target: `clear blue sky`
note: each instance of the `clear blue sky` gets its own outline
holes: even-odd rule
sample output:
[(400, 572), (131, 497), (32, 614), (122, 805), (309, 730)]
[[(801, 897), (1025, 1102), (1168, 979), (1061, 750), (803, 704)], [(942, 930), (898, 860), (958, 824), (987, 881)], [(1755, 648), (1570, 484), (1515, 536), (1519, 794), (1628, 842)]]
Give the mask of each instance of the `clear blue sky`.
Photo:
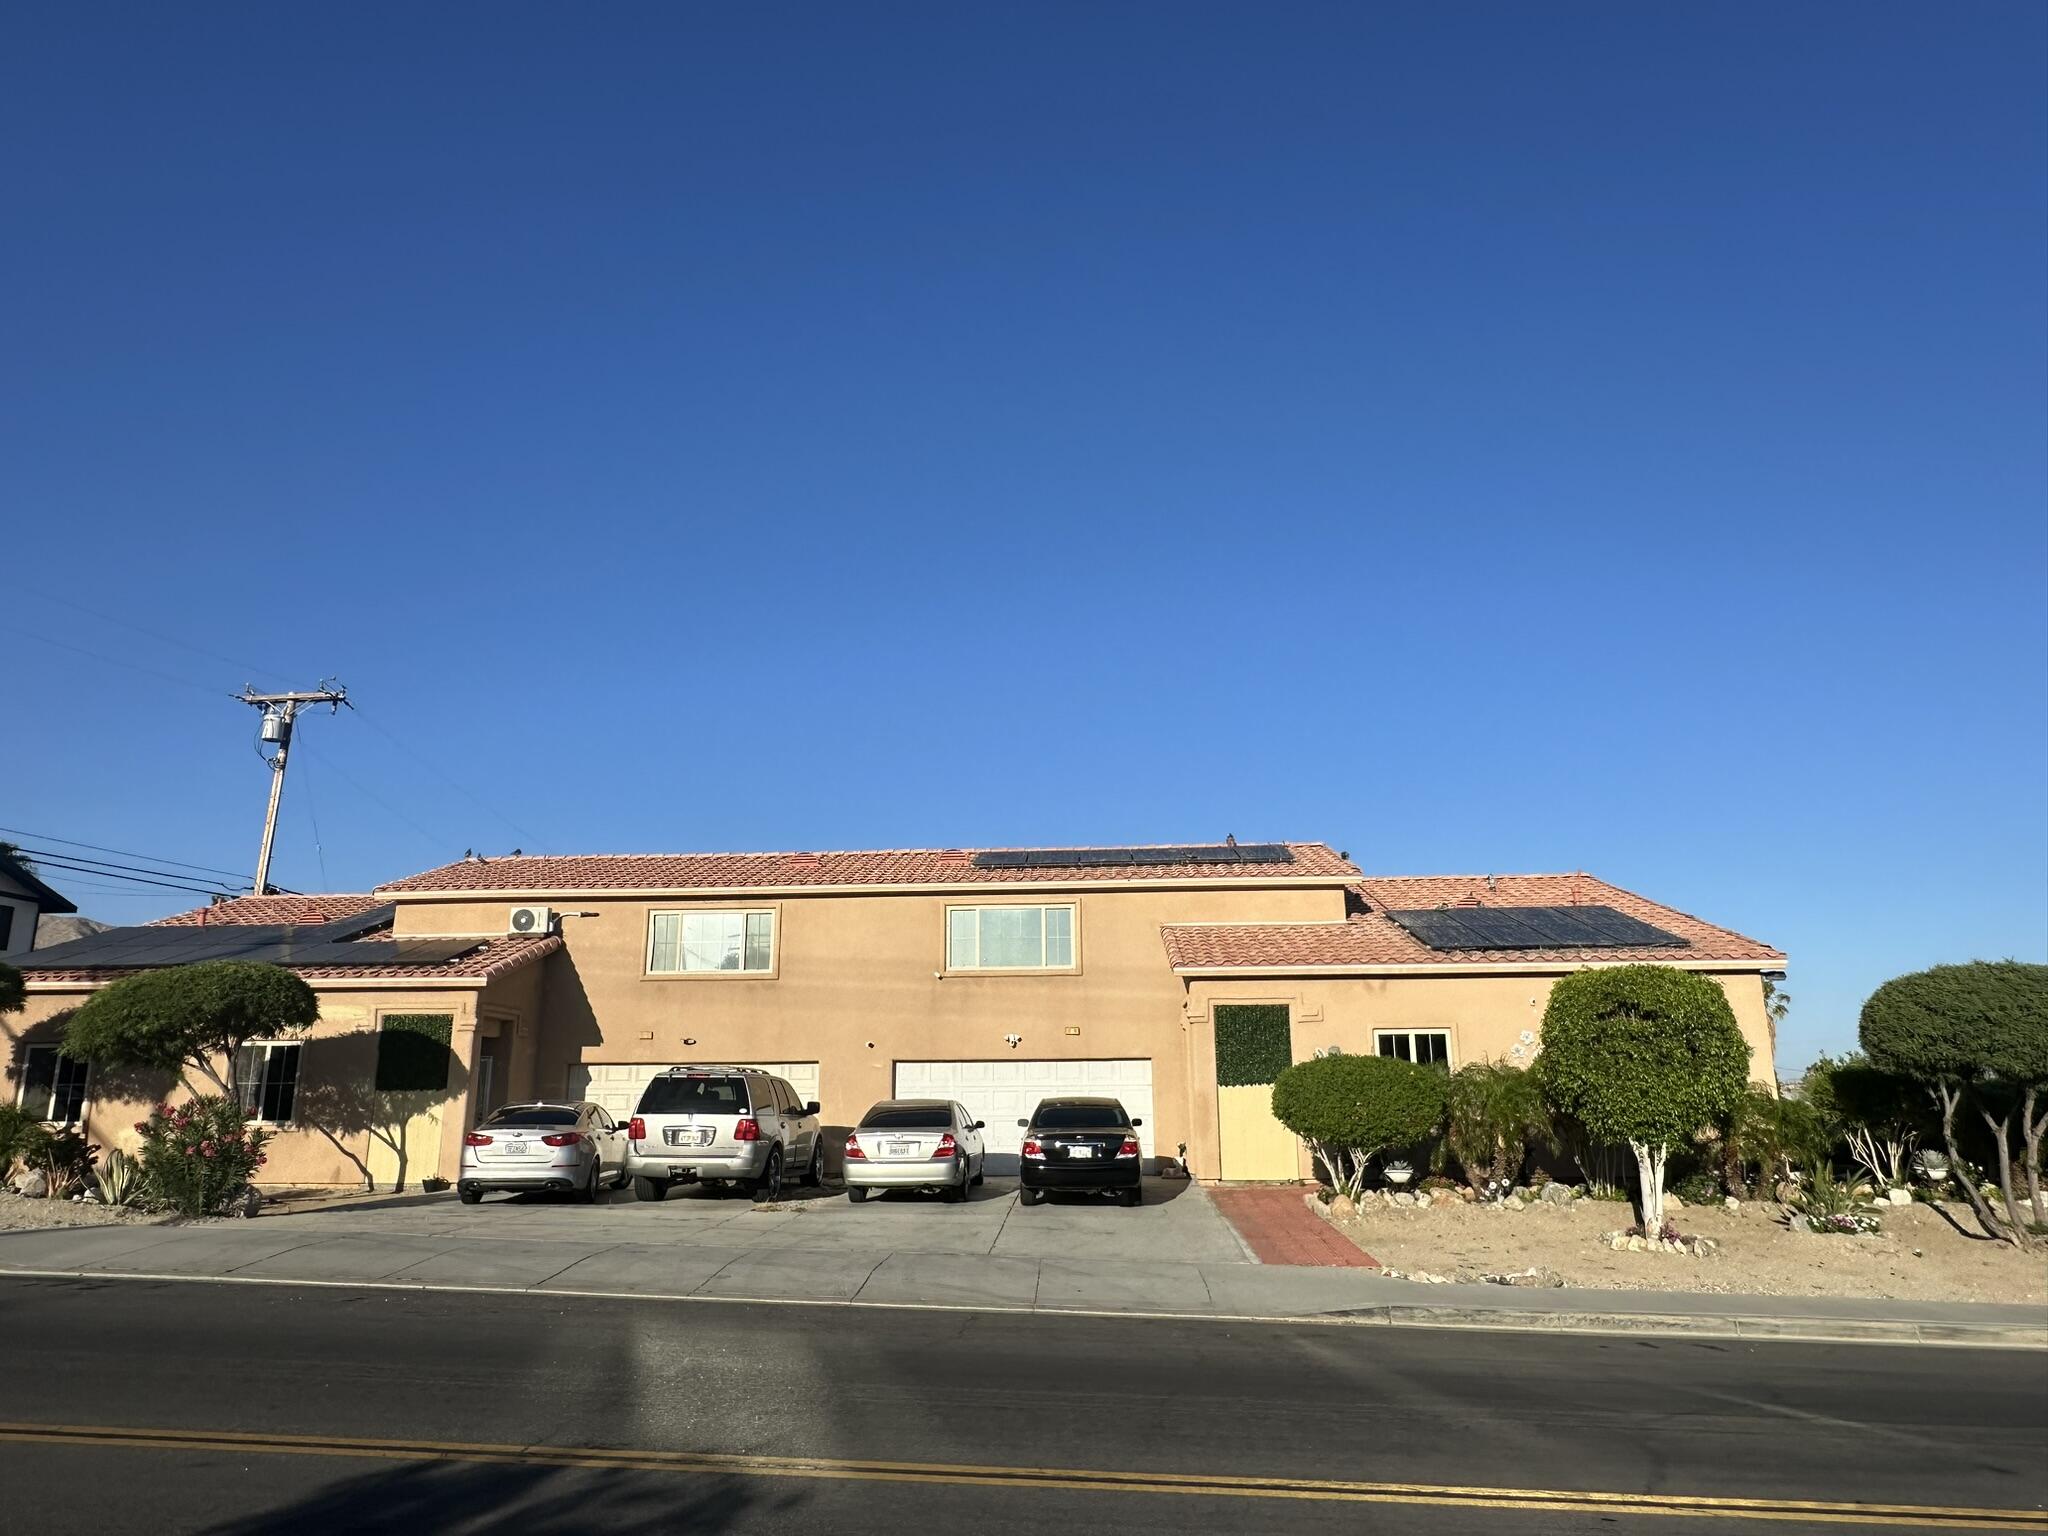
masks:
[[(234, 687), (344, 678), (363, 712), (303, 728), (275, 877), (298, 888), (359, 888), (476, 849), (586, 851), (1321, 837), (1377, 872), (1592, 870), (1791, 952), (1789, 1066), (1851, 1038), (1861, 998), (1893, 972), (1978, 955), (2042, 958), (2048, 923), (2048, 10), (2019, 0), (1970, 6), (462, 6), (14, 8), (0, 27), (6, 201), (0, 326), (0, 824), (247, 871), (266, 785)], [(133, 922), (186, 903), (73, 881), (87, 912)]]

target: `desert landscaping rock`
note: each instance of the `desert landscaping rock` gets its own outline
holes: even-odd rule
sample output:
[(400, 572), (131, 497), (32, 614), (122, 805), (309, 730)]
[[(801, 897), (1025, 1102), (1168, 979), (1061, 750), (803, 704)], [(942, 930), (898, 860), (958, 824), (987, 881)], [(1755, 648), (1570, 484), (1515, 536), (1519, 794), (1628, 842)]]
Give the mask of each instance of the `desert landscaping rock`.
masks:
[(1367, 1201), (1353, 1218), (1331, 1223), (1380, 1261), (1388, 1274), (1417, 1279), (1428, 1274), (1480, 1277), (1536, 1270), (1572, 1287), (1798, 1297), (1862, 1297), (1900, 1300), (2023, 1303), (2048, 1303), (2048, 1269), (2037, 1258), (1975, 1236), (1974, 1220), (1963, 1205), (1883, 1207), (1883, 1231), (1860, 1240), (1787, 1226), (1780, 1208), (1770, 1202), (1721, 1202), (1687, 1209), (1683, 1226), (1692, 1243), (1677, 1252), (1615, 1230), (1629, 1223), (1632, 1208), (1620, 1202), (1580, 1198), (1568, 1204), (1540, 1202), (1515, 1215), (1511, 1203), (1447, 1201), (1433, 1206)]

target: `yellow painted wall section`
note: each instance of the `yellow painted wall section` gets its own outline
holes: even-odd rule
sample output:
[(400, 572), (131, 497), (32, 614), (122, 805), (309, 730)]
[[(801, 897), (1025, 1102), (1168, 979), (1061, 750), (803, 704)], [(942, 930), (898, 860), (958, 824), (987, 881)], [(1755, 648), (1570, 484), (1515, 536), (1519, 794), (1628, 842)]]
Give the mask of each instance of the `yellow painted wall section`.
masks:
[(1222, 1086), (1217, 1087), (1220, 1175), (1226, 1181), (1287, 1181), (1297, 1179), (1303, 1150), (1296, 1137), (1275, 1119), (1271, 1110), (1271, 1084)]

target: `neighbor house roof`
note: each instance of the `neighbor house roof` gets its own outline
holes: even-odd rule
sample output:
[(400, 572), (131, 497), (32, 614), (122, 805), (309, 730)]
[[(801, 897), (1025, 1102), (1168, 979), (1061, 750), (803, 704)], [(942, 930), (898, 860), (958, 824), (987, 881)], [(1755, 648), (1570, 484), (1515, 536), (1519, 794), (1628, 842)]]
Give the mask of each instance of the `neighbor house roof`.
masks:
[[(1721, 962), (1752, 969), (1783, 964), (1786, 955), (1773, 947), (1584, 874), (1366, 877), (1352, 883), (1353, 911), (1347, 919), (1333, 922), (1168, 925), (1162, 931), (1171, 967), (1178, 972), (1388, 969), (1439, 967), (1562, 965), (1640, 961), (1686, 965)], [(1484, 950), (1440, 950), (1429, 947), (1386, 913), (1441, 907), (1565, 907), (1608, 906), (1686, 941), (1683, 947)]]
[(383, 904), (381, 898), (365, 893), (341, 893), (337, 894), (241, 896), (160, 919), (152, 926), (271, 925), (320, 924), (365, 913)]
[(976, 853), (1031, 853), (1051, 850), (921, 849), (787, 853), (626, 854), (559, 856), (516, 855), (456, 862), (377, 887), (380, 897), (412, 893), (490, 893), (512, 895), (622, 891), (764, 890), (809, 888), (1154, 882), (1177, 883), (1235, 880), (1263, 883), (1315, 879), (1329, 883), (1356, 878), (1358, 871), (1350, 861), (1322, 843), (1288, 843), (1291, 861), (1278, 863), (1095, 864), (1079, 867), (978, 867)]
[(0, 879), (12, 884), (24, 895), (35, 902), (41, 914), (75, 914), (78, 907), (39, 878), (22, 860), (0, 852)]

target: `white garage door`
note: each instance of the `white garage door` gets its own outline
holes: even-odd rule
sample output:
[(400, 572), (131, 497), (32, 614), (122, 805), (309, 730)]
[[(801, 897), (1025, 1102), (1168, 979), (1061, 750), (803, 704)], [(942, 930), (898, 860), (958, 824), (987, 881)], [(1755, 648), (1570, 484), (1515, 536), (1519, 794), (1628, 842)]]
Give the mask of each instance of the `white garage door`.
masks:
[(1012, 1058), (974, 1061), (900, 1061), (895, 1064), (894, 1091), (897, 1097), (953, 1098), (986, 1123), (985, 1140), (988, 1153), (1014, 1158), (1022, 1142), (1017, 1120), (1028, 1117), (1042, 1099), (1066, 1095), (1115, 1097), (1129, 1114), (1145, 1122), (1138, 1133), (1144, 1157), (1154, 1156), (1152, 1062), (1148, 1059), (1106, 1060), (1021, 1060)]
[[(567, 1074), (566, 1096), (572, 1100), (592, 1100), (603, 1106), (617, 1118), (630, 1117), (647, 1082), (670, 1064), (570, 1064)], [(788, 1080), (799, 1099), (807, 1102), (821, 1100), (819, 1063), (815, 1062), (793, 1063), (719, 1063), (723, 1065), (753, 1066)]]

